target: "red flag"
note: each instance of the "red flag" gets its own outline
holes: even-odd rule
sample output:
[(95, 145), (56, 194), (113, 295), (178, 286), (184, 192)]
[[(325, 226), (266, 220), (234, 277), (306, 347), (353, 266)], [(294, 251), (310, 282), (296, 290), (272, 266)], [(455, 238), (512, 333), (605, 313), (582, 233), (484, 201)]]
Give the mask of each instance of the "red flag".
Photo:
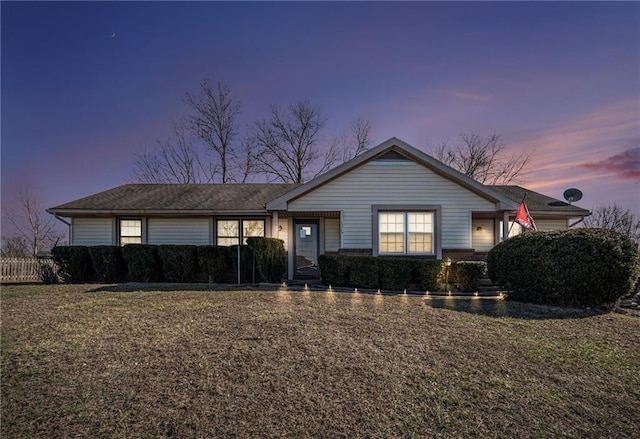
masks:
[(515, 218), (515, 222), (530, 230), (536, 231), (537, 228), (533, 219), (530, 214), (526, 205), (524, 201), (519, 204), (521, 205)]

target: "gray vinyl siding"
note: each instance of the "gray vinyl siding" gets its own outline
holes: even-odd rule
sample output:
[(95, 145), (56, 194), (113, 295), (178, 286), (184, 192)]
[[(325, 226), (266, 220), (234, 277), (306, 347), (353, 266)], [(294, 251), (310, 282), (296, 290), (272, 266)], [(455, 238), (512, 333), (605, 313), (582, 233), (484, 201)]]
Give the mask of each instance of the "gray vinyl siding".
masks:
[[(489, 251), (494, 245), (494, 219), (474, 219), (472, 223), (472, 247), (477, 251), (482, 252)], [(480, 226), (481, 230), (477, 230)]]
[(337, 252), (340, 247), (340, 218), (326, 218), (324, 225), (324, 237), (325, 241), (324, 246), (325, 252)]
[(209, 218), (149, 218), (147, 225), (148, 244), (179, 244), (206, 245), (210, 244), (211, 223)]
[(342, 211), (342, 248), (372, 248), (371, 205), (440, 205), (442, 209), (442, 248), (471, 248), (471, 211), (479, 212), (484, 211), (492, 212), (495, 208), (493, 203), (414, 162), (381, 162), (371, 161), (289, 203), (288, 210), (293, 211)]
[(548, 219), (536, 219), (534, 216), (534, 220), (539, 231), (548, 231), (559, 230), (568, 228), (568, 221), (565, 219), (554, 219), (556, 220)]
[(71, 245), (78, 245), (91, 246), (96, 245), (114, 245), (113, 232), (113, 218), (72, 218), (72, 234)]

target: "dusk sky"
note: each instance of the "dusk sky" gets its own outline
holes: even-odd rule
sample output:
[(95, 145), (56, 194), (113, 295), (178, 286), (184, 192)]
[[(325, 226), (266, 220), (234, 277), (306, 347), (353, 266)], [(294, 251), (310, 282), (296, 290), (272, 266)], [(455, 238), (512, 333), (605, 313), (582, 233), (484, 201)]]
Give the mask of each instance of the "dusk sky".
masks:
[(640, 214), (640, 3), (582, 2), (542, 3), (502, 2), (351, 3), (83, 2), (1, 2), (1, 161), (2, 205), (6, 206), (15, 188), (29, 183), (47, 208), (131, 181), (135, 157), (171, 133), (172, 123), (188, 112), (183, 100), (186, 92), (196, 93), (203, 78), (226, 83), (242, 102), (241, 127), (268, 116), (270, 105), (285, 106), (307, 98), (329, 116), (324, 138), (343, 132), (357, 116), (371, 120), (375, 144), (395, 136), (424, 151), (448, 139), (455, 140), (460, 133), (501, 134), (510, 152), (534, 151), (527, 187), (560, 199), (565, 189), (577, 186), (585, 195), (579, 206), (588, 209), (615, 202)]

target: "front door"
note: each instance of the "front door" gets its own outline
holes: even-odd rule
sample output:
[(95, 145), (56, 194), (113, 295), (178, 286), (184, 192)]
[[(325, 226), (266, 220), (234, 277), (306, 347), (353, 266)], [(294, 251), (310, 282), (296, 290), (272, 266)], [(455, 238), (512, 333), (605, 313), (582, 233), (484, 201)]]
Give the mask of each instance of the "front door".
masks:
[(318, 222), (308, 221), (295, 221), (295, 273), (297, 278), (319, 278), (318, 263), (319, 244), (318, 233), (319, 226)]

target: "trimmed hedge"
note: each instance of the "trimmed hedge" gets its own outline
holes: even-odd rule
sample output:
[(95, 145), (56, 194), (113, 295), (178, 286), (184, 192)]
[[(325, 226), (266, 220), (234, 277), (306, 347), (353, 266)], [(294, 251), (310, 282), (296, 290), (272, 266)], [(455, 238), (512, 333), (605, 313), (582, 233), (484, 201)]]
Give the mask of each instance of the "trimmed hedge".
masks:
[(443, 263), (439, 260), (408, 258), (374, 257), (355, 257), (325, 254), (319, 257), (319, 264), (322, 281), (325, 285), (391, 290), (397, 291), (406, 289), (423, 290), (438, 290), (442, 273)]
[(122, 255), (121, 248), (117, 246), (92, 246), (87, 248), (96, 274), (98, 282), (115, 283), (122, 282), (126, 279), (127, 271), (127, 265)]
[(157, 282), (162, 280), (162, 262), (159, 257), (158, 246), (145, 244), (128, 244), (121, 248), (123, 257), (127, 264), (128, 270), (128, 280), (134, 282)]
[(94, 280), (95, 275), (88, 247), (84, 246), (57, 246), (52, 249), (53, 260), (58, 265), (58, 274), (64, 282), (73, 284), (90, 282)]
[(177, 282), (179, 283), (194, 282), (199, 271), (197, 251), (197, 246), (193, 245), (158, 245), (158, 254), (162, 263), (162, 270), (164, 279), (169, 282)]
[(609, 305), (632, 292), (640, 274), (640, 255), (637, 244), (620, 233), (602, 229), (577, 229), (549, 232), (526, 233), (502, 242), (491, 250), (488, 257), (488, 273), (493, 282), (503, 285), (511, 290), (509, 297), (518, 300), (536, 303), (587, 306)]
[(345, 260), (345, 257), (341, 257), (337, 255), (323, 254), (319, 256), (319, 262), (318, 262), (322, 280), (323, 283), (328, 286), (347, 286), (347, 277), (348, 267)]
[[(240, 273), (240, 283), (253, 283), (259, 276), (256, 269), (256, 262), (254, 259), (254, 253), (247, 245), (240, 245), (240, 262), (241, 266)], [(231, 270), (229, 273), (230, 277), (228, 279), (229, 282), (238, 282), (238, 245), (237, 245), (227, 247), (228, 256), (231, 264), (230, 265)]]
[(459, 291), (476, 291), (478, 290), (481, 278), (486, 274), (487, 268), (486, 262), (482, 261), (459, 261), (452, 265), (453, 269), (452, 277), (456, 286)]
[(251, 237), (247, 239), (247, 246), (252, 249), (255, 255), (256, 267), (262, 281), (271, 282), (280, 282), (287, 271), (287, 255), (284, 246), (284, 241), (276, 238)]
[(231, 277), (231, 262), (229, 253), (227, 247), (203, 245), (204, 246), (198, 246), (197, 251), (198, 261), (201, 268), (207, 276), (210, 283), (222, 283)]

